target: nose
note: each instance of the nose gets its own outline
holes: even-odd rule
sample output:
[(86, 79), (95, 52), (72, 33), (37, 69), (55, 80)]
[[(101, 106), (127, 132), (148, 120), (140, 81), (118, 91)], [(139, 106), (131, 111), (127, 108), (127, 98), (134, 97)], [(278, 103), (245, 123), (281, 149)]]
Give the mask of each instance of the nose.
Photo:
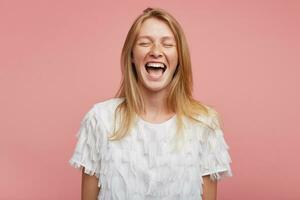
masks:
[(153, 44), (153, 45), (150, 51), (150, 56), (157, 58), (162, 57), (163, 53), (162, 52), (161, 46), (158, 44)]

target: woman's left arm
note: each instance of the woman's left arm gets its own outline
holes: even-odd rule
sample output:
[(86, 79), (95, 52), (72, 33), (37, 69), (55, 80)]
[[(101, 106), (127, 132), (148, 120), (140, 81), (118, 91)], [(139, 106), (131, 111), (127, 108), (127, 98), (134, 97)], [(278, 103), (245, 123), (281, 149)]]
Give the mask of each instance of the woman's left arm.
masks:
[(206, 200), (216, 200), (217, 198), (217, 181), (213, 181), (210, 179), (210, 175), (207, 175), (202, 177), (203, 179), (203, 193), (202, 197), (204, 197), (201, 199)]

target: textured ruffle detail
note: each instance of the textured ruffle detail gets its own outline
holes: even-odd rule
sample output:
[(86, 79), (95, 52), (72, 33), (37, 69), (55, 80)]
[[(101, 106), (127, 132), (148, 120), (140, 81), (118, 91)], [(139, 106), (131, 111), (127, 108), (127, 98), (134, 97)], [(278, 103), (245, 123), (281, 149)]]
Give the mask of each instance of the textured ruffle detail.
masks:
[[(229, 147), (226, 143), (217, 118), (209, 118), (202, 116), (204, 121), (211, 125), (212, 130), (198, 123), (190, 123), (184, 119), (185, 127), (184, 132), (181, 138), (176, 138), (176, 120), (171, 120), (158, 126), (136, 121), (135, 125), (128, 136), (118, 141), (108, 141), (107, 137), (113, 129), (114, 119), (113, 112), (116, 106), (120, 102), (119, 99), (115, 101), (108, 101), (103, 104), (97, 104), (86, 114), (81, 123), (81, 127), (77, 135), (78, 141), (75, 151), (70, 162), (71, 165), (77, 168), (85, 167), (85, 173), (99, 177), (98, 185), (101, 189), (98, 198), (102, 200), (139, 200), (143, 199), (152, 200), (201, 200), (201, 194), (203, 194), (203, 176), (210, 175), (212, 180), (219, 180), (225, 176), (232, 176), (229, 164), (231, 161), (228, 151)], [(180, 148), (176, 150), (176, 139), (180, 140)]]
[(209, 122), (213, 129), (206, 128), (202, 135), (200, 142), (201, 146), (201, 150), (200, 154), (202, 163), (202, 176), (209, 175), (211, 180), (215, 181), (219, 181), (225, 177), (229, 177), (232, 176), (232, 173), (230, 165), (232, 161), (228, 151), (229, 151), (229, 147), (224, 138), (223, 132), (220, 126), (220, 123), (217, 116), (213, 115)]
[[(85, 168), (84, 172), (89, 175), (95, 175), (98, 179), (100, 176), (100, 166), (103, 155), (102, 153), (105, 149), (106, 143), (107, 143), (107, 139), (104, 133), (103, 126), (97, 114), (94, 105), (85, 115), (81, 121), (80, 128), (76, 136), (78, 140), (77, 141), (76, 147), (73, 155), (69, 162), (72, 166), (80, 170), (84, 167)], [(100, 180), (97, 186), (100, 187)]]
[[(172, 142), (175, 136), (175, 129), (169, 129), (165, 126), (157, 129), (143, 124), (138, 124), (129, 136), (119, 141), (112, 142), (108, 145), (107, 160), (102, 164), (110, 167), (101, 170), (101, 174), (102, 186), (102, 190), (101, 199), (148, 199), (159, 200), (163, 199), (170, 200), (199, 200), (202, 192), (201, 183), (201, 177), (199, 159), (198, 155), (194, 149), (188, 144), (179, 151), (172, 150)], [(194, 142), (191, 140), (188, 142)]]

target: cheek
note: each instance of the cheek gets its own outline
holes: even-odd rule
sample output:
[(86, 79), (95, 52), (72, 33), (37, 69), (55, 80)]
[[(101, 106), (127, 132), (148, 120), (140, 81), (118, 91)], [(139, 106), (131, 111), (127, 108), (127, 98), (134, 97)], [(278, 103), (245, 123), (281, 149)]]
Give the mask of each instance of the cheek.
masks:
[(143, 61), (143, 60), (147, 53), (144, 49), (136, 48), (134, 49), (133, 50), (133, 54), (132, 52), (133, 56), (133, 60), (135, 64), (138, 64)]
[(132, 61), (135, 65), (136, 63), (137, 58), (136, 60), (137, 57), (137, 52), (135, 48), (132, 50), (132, 55), (131, 53), (132, 57)]
[(176, 67), (178, 62), (178, 56), (177, 51), (173, 51), (172, 53), (171, 51), (169, 55), (170, 63), (172, 66), (172, 67)]

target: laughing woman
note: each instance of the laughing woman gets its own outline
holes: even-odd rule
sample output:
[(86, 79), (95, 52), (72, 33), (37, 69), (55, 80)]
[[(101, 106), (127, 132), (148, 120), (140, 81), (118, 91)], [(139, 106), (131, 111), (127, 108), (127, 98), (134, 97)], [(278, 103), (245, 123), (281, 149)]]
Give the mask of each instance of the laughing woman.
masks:
[(74, 152), (69, 162), (73, 166), (82, 170), (82, 200), (89, 200), (215, 200), (217, 196), (217, 182), (226, 176), (232, 176), (230, 165), (231, 159), (228, 150), (228, 146), (224, 138), (218, 113), (211, 107), (196, 100), (192, 97), (192, 74), (190, 56), (186, 40), (182, 29), (178, 22), (168, 13), (161, 9), (148, 8), (135, 20), (128, 33), (122, 52), (121, 60), (123, 77), (121, 86), (116, 97), (94, 104), (82, 119), (80, 128), (77, 135), (78, 141)]

